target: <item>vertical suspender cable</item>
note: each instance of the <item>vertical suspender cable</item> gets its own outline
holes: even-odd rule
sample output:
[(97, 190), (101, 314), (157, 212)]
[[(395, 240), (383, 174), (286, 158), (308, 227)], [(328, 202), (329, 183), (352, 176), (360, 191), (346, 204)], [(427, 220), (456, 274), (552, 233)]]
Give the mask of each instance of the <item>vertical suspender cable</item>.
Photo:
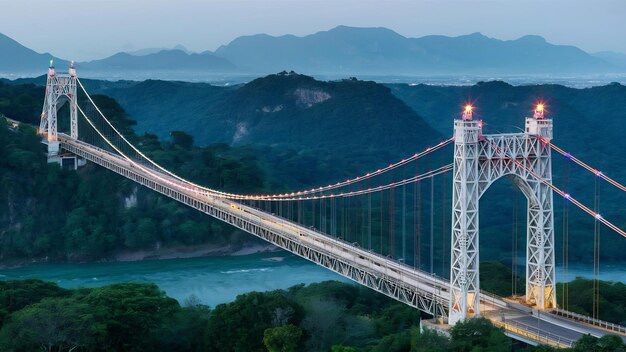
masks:
[[(600, 272), (600, 224), (597, 218), (594, 222), (594, 262), (593, 285), (593, 317), (599, 320), (600, 290), (599, 274)], [(595, 185), (594, 206), (596, 213), (600, 213), (600, 194), (599, 183), (598, 181), (599, 177), (595, 177)]]
[(414, 270), (417, 266), (417, 229), (417, 188), (420, 181), (413, 183), (413, 206), (412, 210), (413, 220), (413, 227), (412, 225), (413, 233), (412, 239), (413, 255), (413, 264)]
[(316, 211), (316, 202), (317, 201), (313, 200), (309, 202), (311, 203), (311, 208), (310, 217), (311, 224), (310, 226), (315, 229), (317, 228), (316, 223), (317, 216)]
[(402, 259), (405, 264), (407, 260), (406, 257), (406, 185), (403, 185), (402, 192)]
[(332, 236), (337, 237), (340, 235), (337, 230), (337, 211), (336, 202), (335, 198), (331, 198), (330, 201), (330, 232)]
[(442, 176), (442, 232), (441, 239), (442, 243), (441, 262), (441, 275), (445, 274), (446, 244), (446, 240), (445, 242), (446, 234), (446, 214), (447, 216), (446, 207), (446, 200), (447, 196), (446, 187), (446, 176), (444, 173)]
[[(341, 225), (342, 231), (344, 234), (344, 239), (345, 237), (347, 241), (353, 242), (350, 238), (350, 234), (348, 230), (348, 224), (347, 220), (348, 212), (346, 208), (346, 197), (342, 198), (341, 211), (342, 212), (341, 219)], [(351, 198), (347, 199), (350, 200)]]
[(517, 291), (517, 245), (518, 239), (517, 235), (518, 221), (518, 195), (516, 194), (513, 205), (513, 210), (512, 242), (512, 267), (511, 286), (512, 296), (516, 297)]
[[(593, 249), (593, 265), (592, 288), (592, 317), (598, 319), (597, 310), (597, 303), (596, 299), (597, 295), (597, 248), (598, 226), (598, 220), (594, 218), (594, 226)], [(598, 214), (598, 179), (596, 176), (594, 179), (594, 211)]]
[(358, 197), (357, 204), (355, 208), (355, 215), (358, 211), (359, 215), (359, 221), (357, 229), (357, 236), (359, 236), (359, 243), (362, 248), (366, 248), (365, 235), (365, 212), (364, 197)]
[[(600, 319), (600, 301), (601, 303), (600, 296), (600, 279), (601, 249), (601, 225), (602, 224), (598, 223), (597, 238), (597, 270), (596, 274), (597, 288), (596, 292), (597, 296), (597, 307), (596, 311), (599, 319)], [(601, 185), (599, 183), (598, 196), (598, 209), (597, 213), (601, 211), (600, 200), (601, 189)]]
[(379, 207), (380, 215), (380, 233), (379, 237), (380, 247), (380, 254), (383, 255), (383, 223), (384, 225), (383, 218), (383, 201), (384, 191), (381, 191), (379, 195), (380, 197)]
[(367, 197), (367, 223), (368, 221), (367, 228), (367, 249), (372, 250), (372, 194), (368, 192)]
[[(350, 231), (350, 205), (352, 202), (352, 197), (348, 198), (349, 199), (343, 198), (342, 200), (343, 206), (342, 204), (343, 210), (343, 225), (345, 228), (346, 233), (346, 237), (350, 238), (350, 235), (352, 231)], [(358, 241), (358, 240), (355, 235), (354, 241), (351, 242), (354, 242)], [(346, 203), (347, 201), (348, 205), (346, 207)]]
[(323, 203), (324, 201), (323, 197), (322, 199), (320, 199), (319, 211), (320, 219), (320, 230), (321, 232), (325, 232), (326, 231), (324, 225), (323, 218), (325, 211), (325, 207)]
[(395, 187), (391, 187), (389, 191), (390, 192), (389, 203), (389, 254), (393, 259), (395, 256), (395, 233), (394, 229), (395, 225)]
[(366, 245), (366, 212), (365, 201), (365, 197), (358, 197), (359, 201), (357, 206), (359, 210), (360, 208), (361, 210), (361, 219), (359, 231), (358, 231), (361, 235), (361, 239), (360, 244), (363, 248), (367, 248)]
[(417, 193), (416, 202), (417, 203), (416, 207), (415, 218), (416, 216), (415, 225), (416, 234), (415, 257), (416, 257), (415, 261), (415, 265), (417, 268), (421, 268), (421, 208), (422, 204), (421, 195), (421, 181), (419, 181), (415, 184), (417, 189), (415, 193)]
[[(564, 276), (561, 297), (561, 302), (562, 308), (569, 310), (569, 252), (569, 201), (565, 198), (563, 201), (563, 217), (562, 221), (563, 233), (563, 270)], [(570, 163), (566, 162), (565, 165), (565, 191), (568, 192), (570, 179), (569, 175), (570, 171)]]
[(434, 177), (431, 177), (430, 202), (430, 273), (434, 273)]

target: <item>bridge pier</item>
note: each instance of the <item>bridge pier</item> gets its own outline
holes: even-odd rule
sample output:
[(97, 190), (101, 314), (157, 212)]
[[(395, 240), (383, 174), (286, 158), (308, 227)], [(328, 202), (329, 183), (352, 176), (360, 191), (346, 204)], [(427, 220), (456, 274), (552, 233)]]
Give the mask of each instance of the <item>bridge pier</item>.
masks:
[(86, 165), (86, 160), (74, 154), (67, 151), (62, 150), (58, 141), (49, 142), (45, 140), (43, 142), (47, 147), (47, 161), (49, 164), (53, 163), (57, 163), (63, 169), (72, 170), (76, 170), (82, 166)]

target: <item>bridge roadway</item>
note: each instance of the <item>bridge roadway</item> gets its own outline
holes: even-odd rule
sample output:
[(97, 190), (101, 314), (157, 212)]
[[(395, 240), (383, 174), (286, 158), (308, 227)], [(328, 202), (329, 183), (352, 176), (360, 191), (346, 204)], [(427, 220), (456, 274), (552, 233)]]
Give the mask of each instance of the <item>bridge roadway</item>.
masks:
[[(130, 161), (120, 156), (72, 138), (65, 134), (59, 134), (60, 147), (64, 149), (189, 206), (261, 238), (275, 245), (401, 302), (437, 317), (446, 319), (450, 297), (449, 281), (356, 246), (277, 216), (231, 200), (216, 196), (182, 182), (164, 173)], [(483, 292), (481, 296), (481, 312), (495, 324), (504, 328), (508, 336), (533, 344), (546, 344), (563, 347), (570, 346), (577, 338), (588, 333), (598, 337), (609, 332), (605, 330), (596, 328), (590, 325), (544, 313), (536, 314), (529, 308)]]

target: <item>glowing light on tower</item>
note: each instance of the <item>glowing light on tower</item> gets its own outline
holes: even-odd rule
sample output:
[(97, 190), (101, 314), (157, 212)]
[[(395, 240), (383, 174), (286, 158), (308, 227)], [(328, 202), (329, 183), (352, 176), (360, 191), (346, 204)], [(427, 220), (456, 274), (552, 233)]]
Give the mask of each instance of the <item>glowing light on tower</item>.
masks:
[(76, 70), (74, 65), (74, 61), (73, 59), (70, 63), (69, 73), (71, 77), (76, 77)]
[(53, 65), (53, 61), (52, 58), (49, 62), (49, 66), (48, 75), (50, 77), (54, 77), (56, 73), (55, 69)]
[(539, 119), (543, 119), (544, 117), (544, 115), (545, 107), (543, 103), (538, 103), (535, 108), (534, 114), (534, 118)]
[(466, 104), (464, 110), (462, 114), (462, 120), (467, 121), (472, 120), (472, 118), (473, 106), (469, 104)]

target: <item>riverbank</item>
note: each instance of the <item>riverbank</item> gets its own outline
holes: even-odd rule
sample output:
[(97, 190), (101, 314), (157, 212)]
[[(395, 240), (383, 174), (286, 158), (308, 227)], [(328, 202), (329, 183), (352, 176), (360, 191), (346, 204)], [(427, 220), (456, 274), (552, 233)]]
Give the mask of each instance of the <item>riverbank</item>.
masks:
[(184, 246), (168, 247), (151, 250), (129, 251), (120, 251), (114, 255), (114, 261), (126, 262), (146, 260), (175, 259), (180, 259), (200, 257), (231, 256), (238, 256), (262, 253), (275, 252), (281, 249), (269, 243), (266, 244), (256, 243), (247, 243), (235, 246), (231, 245), (226, 245), (222, 246), (209, 243), (193, 246)]
[(248, 242), (243, 244), (234, 245), (218, 245), (209, 243), (191, 246), (184, 246), (162, 247), (151, 249), (132, 251), (121, 251), (117, 252), (110, 258), (102, 260), (92, 261), (72, 261), (64, 262), (51, 260), (47, 257), (25, 260), (8, 261), (0, 264), (0, 270), (16, 269), (26, 266), (40, 264), (83, 264), (96, 263), (119, 262), (132, 262), (148, 260), (182, 259), (204, 257), (241, 256), (264, 253), (271, 253), (280, 251), (280, 248), (268, 243), (252, 242)]

